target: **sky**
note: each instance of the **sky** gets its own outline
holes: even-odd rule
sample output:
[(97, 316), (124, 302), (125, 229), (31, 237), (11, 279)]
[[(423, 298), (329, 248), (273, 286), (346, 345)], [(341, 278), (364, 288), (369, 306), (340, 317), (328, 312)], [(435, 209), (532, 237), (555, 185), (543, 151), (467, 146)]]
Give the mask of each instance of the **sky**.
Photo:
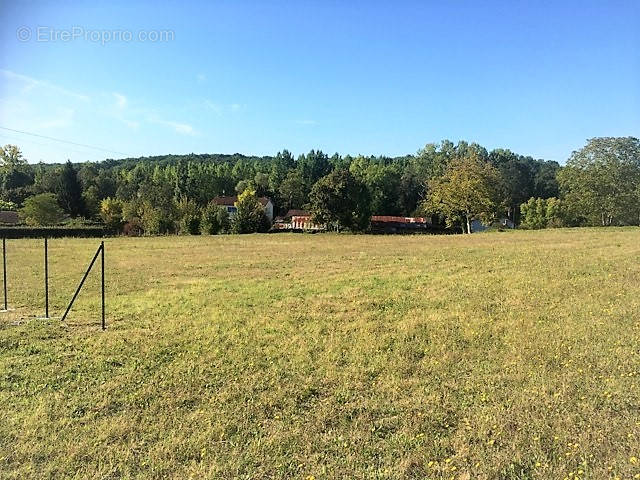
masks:
[(397, 156), (412, 153), (428, 143), (444, 139), (474, 141), (488, 148), (508, 148), (515, 152), (562, 163), (589, 138), (600, 136), (640, 136), (640, 1), (626, 1), (400, 1), (386, 2), (350, 0), (152, 2), (0, 1), (0, 144), (17, 144), (30, 163), (97, 160), (135, 156), (193, 153), (236, 153), (270, 156), (285, 148), (297, 155), (317, 148), (329, 153)]

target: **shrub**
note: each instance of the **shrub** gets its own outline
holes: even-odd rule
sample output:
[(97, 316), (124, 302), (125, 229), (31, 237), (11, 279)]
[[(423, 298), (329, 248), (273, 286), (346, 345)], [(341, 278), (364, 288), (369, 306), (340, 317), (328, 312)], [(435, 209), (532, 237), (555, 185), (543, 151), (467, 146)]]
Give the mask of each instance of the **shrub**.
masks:
[(525, 203), (521, 204), (522, 221), (520, 226), (530, 229), (538, 229), (564, 226), (562, 202), (554, 197), (546, 199), (538, 198), (531, 198)]
[(18, 208), (16, 203), (10, 201), (0, 200), (0, 210), (5, 211), (17, 211)]
[(211, 202), (203, 209), (200, 227), (203, 234), (208, 234), (212, 235), (229, 232), (230, 227), (230, 222), (229, 215), (226, 209), (223, 207)]
[(60, 223), (63, 218), (63, 212), (56, 200), (56, 195), (49, 193), (43, 193), (29, 198), (25, 201), (24, 206), (19, 212), (20, 217), (29, 225), (35, 226), (52, 225)]
[(107, 227), (114, 230), (119, 231), (123, 224), (123, 205), (121, 201), (116, 199), (113, 199), (109, 197), (101, 201), (100, 206), (100, 216)]
[(144, 230), (140, 219), (134, 217), (124, 224), (123, 229), (123, 234), (129, 236), (140, 236), (144, 234)]

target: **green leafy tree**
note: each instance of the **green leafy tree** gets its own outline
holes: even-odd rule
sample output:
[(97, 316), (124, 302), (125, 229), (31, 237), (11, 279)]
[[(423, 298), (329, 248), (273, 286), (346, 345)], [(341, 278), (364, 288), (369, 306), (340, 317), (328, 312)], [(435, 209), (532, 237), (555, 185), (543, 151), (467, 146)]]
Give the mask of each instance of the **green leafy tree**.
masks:
[(640, 198), (637, 193), (640, 182), (640, 141), (633, 137), (604, 137), (590, 139), (585, 147), (573, 153), (565, 166), (558, 174), (562, 198), (575, 222), (581, 224), (606, 226), (611, 225), (638, 224), (640, 220)]
[(237, 211), (233, 219), (232, 226), (233, 232), (242, 234), (249, 233), (253, 233), (263, 231), (267, 231), (270, 226), (263, 207), (259, 201), (257, 196), (255, 190), (249, 188), (239, 195), (238, 199), (235, 205)]
[(362, 231), (369, 227), (371, 215), (371, 197), (365, 184), (359, 180), (348, 170), (335, 170), (322, 178), (313, 186), (310, 196), (310, 207), (314, 220), (319, 223), (334, 225), (339, 228), (344, 228), (354, 231)]
[(177, 207), (179, 219), (178, 225), (179, 229), (179, 233), (195, 235), (200, 233), (201, 212), (196, 202), (185, 197), (182, 197), (178, 203)]
[(558, 227), (563, 225), (563, 214), (561, 201), (554, 197), (546, 199), (533, 197), (520, 206), (522, 217), (521, 227), (532, 229), (539, 229), (553, 227)]
[(230, 229), (230, 219), (227, 210), (223, 207), (212, 202), (211, 202), (202, 210), (201, 233), (205, 234), (214, 235), (221, 233), (227, 233)]
[(487, 161), (481, 159), (473, 153), (465, 157), (452, 161), (442, 177), (432, 179), (428, 183), (428, 195), (423, 205), (424, 210), (429, 213), (442, 215), (449, 227), (462, 223), (462, 232), (471, 233), (471, 221), (478, 219), (488, 222), (493, 219), (501, 204), (500, 194), (502, 181), (499, 171)]
[(123, 213), (123, 204), (120, 200), (109, 197), (102, 200), (100, 204), (100, 216), (107, 227), (113, 230), (118, 231), (122, 228), (124, 220)]
[(27, 196), (31, 194), (30, 187), (34, 182), (34, 171), (25, 159), (24, 159), (20, 150), (16, 145), (5, 145), (4, 147), (0, 146), (0, 196), (3, 200), (21, 204)]
[(321, 178), (327, 175), (331, 170), (331, 165), (328, 156), (321, 151), (312, 150), (306, 155), (301, 155), (298, 159), (296, 167), (302, 176), (306, 187), (306, 192), (309, 192), (313, 185)]
[(24, 207), (18, 211), (20, 216), (28, 225), (40, 226), (57, 224), (61, 222), (64, 216), (63, 212), (57, 202), (55, 194), (45, 193), (32, 196), (25, 200)]
[(279, 197), (281, 202), (281, 206), (284, 214), (290, 209), (299, 209), (304, 205), (306, 200), (305, 189), (305, 183), (301, 173), (297, 170), (291, 170), (286, 176), (282, 182), (279, 189)]
[(58, 202), (65, 212), (72, 217), (82, 216), (85, 212), (85, 203), (82, 194), (82, 187), (75, 169), (70, 161), (67, 161), (60, 173), (56, 190)]

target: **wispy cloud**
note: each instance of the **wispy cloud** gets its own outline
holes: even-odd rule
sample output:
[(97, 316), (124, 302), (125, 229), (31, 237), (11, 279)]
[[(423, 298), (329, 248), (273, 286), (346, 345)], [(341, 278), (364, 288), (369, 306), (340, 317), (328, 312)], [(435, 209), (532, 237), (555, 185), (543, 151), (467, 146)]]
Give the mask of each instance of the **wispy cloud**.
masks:
[(24, 75), (16, 73), (10, 70), (0, 69), (0, 74), (5, 78), (11, 81), (21, 82), (23, 86), (22, 88), (25, 93), (36, 88), (42, 88), (69, 97), (85, 102), (89, 102), (90, 98), (89, 96), (75, 92), (69, 90), (49, 82)]
[(184, 135), (193, 136), (197, 135), (197, 132), (194, 127), (188, 124), (167, 120), (161, 118), (156, 115), (150, 115), (147, 119), (149, 122), (170, 127), (177, 133)]
[(69, 127), (73, 123), (73, 119), (75, 115), (75, 110), (71, 108), (62, 108), (57, 110), (57, 114), (53, 119), (47, 120), (43, 122), (38, 125), (39, 127), (44, 129), (61, 128)]
[(300, 120), (296, 122), (296, 123), (300, 125), (304, 125), (313, 126), (318, 124), (317, 121), (310, 119), (303, 119), (305, 120)]
[(227, 113), (237, 113), (242, 111), (245, 109), (245, 105), (237, 103), (225, 104), (217, 103), (209, 99), (205, 99), (202, 103), (205, 109), (215, 112), (218, 116)]
[(113, 92), (113, 96), (115, 97), (116, 101), (116, 107), (121, 110), (125, 109), (127, 107), (128, 101), (126, 96), (116, 92)]
[(205, 74), (201, 73), (200, 73), (196, 75), (196, 81), (201, 84), (205, 82), (207, 78)]

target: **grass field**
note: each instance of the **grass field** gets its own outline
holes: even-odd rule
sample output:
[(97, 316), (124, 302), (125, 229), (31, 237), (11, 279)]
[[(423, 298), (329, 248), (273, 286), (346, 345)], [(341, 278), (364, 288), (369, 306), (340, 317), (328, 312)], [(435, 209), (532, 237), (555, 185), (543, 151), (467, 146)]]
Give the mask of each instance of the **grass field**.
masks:
[[(0, 316), (0, 478), (163, 478), (322, 479), (345, 478), (569, 479), (640, 478), (640, 229), (585, 229), (447, 236), (270, 235), (107, 239), (107, 332), (100, 332), (98, 271), (93, 273), (65, 324), (28, 317), (43, 314), (42, 241), (8, 240), (10, 312)], [(61, 315), (98, 243), (95, 239), (50, 241), (52, 314)]]

